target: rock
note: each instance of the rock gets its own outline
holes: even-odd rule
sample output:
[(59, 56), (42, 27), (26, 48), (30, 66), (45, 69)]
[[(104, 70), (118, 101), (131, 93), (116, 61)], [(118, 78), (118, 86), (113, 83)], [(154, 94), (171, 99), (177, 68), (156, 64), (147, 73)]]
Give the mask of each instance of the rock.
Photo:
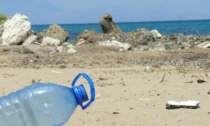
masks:
[(100, 24), (102, 28), (103, 32), (103, 33), (107, 34), (108, 33), (121, 33), (122, 32), (115, 22), (113, 20), (112, 16), (109, 14), (105, 14), (101, 17), (100, 22)]
[(79, 34), (75, 42), (73, 43), (76, 44), (78, 46), (84, 44), (95, 43), (102, 40), (103, 36), (102, 38), (102, 34), (91, 30), (85, 30), (85, 31)]
[(76, 47), (71, 44), (67, 46), (68, 48), (66, 52), (69, 53), (77, 53), (78, 51), (74, 48)]
[(64, 29), (60, 26), (56, 24), (51, 25), (48, 29), (47, 29), (41, 33), (43, 37), (48, 37), (52, 38), (57, 39), (62, 43), (67, 41), (69, 37), (69, 33)]
[(44, 37), (42, 41), (41, 46), (57, 46), (61, 44), (60, 41), (60, 40), (49, 37)]
[(59, 53), (63, 53), (64, 51), (64, 47), (62, 46), (57, 46), (56, 49)]
[(123, 43), (115, 40), (109, 41), (111, 40), (106, 40), (108, 41), (99, 42), (98, 45), (101, 46), (105, 46), (119, 48), (121, 52), (122, 51), (126, 51), (130, 49), (131, 47), (131, 45), (127, 43)]
[(28, 21), (28, 17), (24, 15), (19, 14), (15, 14), (12, 18), (8, 19), (5, 23), (4, 21), (2, 36), (1, 37), (3, 46), (4, 45), (17, 45), (22, 43), (25, 39), (30, 31), (31, 27), (31, 23)]
[(166, 50), (171, 50), (178, 49), (182, 49), (182, 46), (178, 44), (175, 44), (177, 43), (172, 41), (170, 42), (165, 42), (164, 45)]
[(62, 42), (62, 46), (68, 46), (70, 44), (68, 42), (64, 42), (63, 44)]
[(206, 42), (201, 43), (196, 46), (199, 48), (210, 48), (210, 41), (206, 41)]
[[(23, 45), (24, 50), (28, 50), (27, 51), (27, 52), (32, 53), (39, 54), (40, 53), (44, 53), (48, 52), (47, 48), (42, 47), (38, 45)], [(26, 51), (25, 51), (25, 52), (26, 52)]]
[(164, 44), (160, 43), (159, 43), (155, 45), (153, 45), (153, 47), (151, 47), (147, 50), (152, 51), (165, 51), (166, 49)]
[(27, 37), (23, 44), (24, 45), (28, 45), (33, 44), (36, 40), (37, 42), (37, 36), (35, 35), (29, 35), (31, 36)]
[[(4, 29), (3, 28), (3, 24), (0, 24), (0, 40), (2, 35)], [(0, 42), (1, 44), (1, 40)]]
[(150, 31), (154, 38), (161, 38), (163, 36), (156, 30), (152, 30)]
[(126, 37), (128, 38), (132, 39), (131, 40), (132, 45), (148, 45), (148, 43), (153, 42), (155, 42), (158, 38), (156, 33), (154, 32), (156, 31), (151, 32), (145, 29), (138, 29), (133, 32), (129, 33), (130, 34)]

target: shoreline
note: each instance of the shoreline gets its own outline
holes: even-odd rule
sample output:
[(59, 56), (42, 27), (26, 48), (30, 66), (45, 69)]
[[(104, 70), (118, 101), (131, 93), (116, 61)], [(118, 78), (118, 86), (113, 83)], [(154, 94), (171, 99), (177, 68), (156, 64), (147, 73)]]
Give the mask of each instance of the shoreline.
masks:
[(210, 49), (192, 49), (178, 50), (156, 51), (132, 51), (120, 52), (112, 50), (102, 50), (99, 48), (87, 47), (85, 48), (81, 48), (78, 53), (73, 54), (59, 53), (41, 53), (37, 54), (31, 53), (23, 53), (11, 51), (1, 51), (0, 60), (0, 67), (18, 67), (23, 68), (21, 67), (31, 68), (35, 67), (40, 68), (44, 67), (59, 68), (65, 68), (72, 67), (83, 68), (90, 67), (88, 68), (112, 67), (133, 66), (137, 65), (142, 66), (151, 66), (155, 65), (160, 66), (166, 66), (183, 67), (199, 68), (209, 70), (210, 68)]

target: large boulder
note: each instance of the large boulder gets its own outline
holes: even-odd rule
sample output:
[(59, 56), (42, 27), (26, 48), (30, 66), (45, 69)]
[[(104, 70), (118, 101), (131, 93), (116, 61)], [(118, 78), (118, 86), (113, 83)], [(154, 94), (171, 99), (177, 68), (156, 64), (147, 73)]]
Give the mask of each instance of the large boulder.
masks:
[(121, 33), (121, 31), (119, 27), (117, 25), (113, 20), (112, 16), (109, 14), (105, 14), (101, 17), (100, 22), (100, 24), (104, 33), (106, 34), (109, 33)]
[(3, 26), (3, 30), (1, 38), (3, 40), (1, 40), (3, 45), (16, 45), (20, 44), (24, 41), (31, 29), (31, 24), (28, 20), (28, 17), (24, 15), (19, 14), (15, 14), (14, 16), (6, 20), (8, 21), (4, 22)]
[(56, 24), (54, 24), (49, 27), (49, 28), (45, 30), (41, 33), (43, 37), (48, 37), (52, 38), (57, 39), (62, 43), (67, 41), (69, 37), (69, 33), (63, 28), (60, 26)]

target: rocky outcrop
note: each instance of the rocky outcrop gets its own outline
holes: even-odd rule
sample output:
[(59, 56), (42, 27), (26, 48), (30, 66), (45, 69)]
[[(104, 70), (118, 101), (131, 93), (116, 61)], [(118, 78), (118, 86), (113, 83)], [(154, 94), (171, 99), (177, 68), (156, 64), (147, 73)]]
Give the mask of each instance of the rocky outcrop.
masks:
[(133, 32), (123, 33), (118, 33), (102, 34), (94, 31), (88, 30), (85, 31), (80, 34), (77, 38), (75, 42), (76, 45), (78, 45), (92, 43), (96, 43), (100, 41), (111, 41), (115, 40), (120, 42), (123, 43), (128, 43), (132, 45), (134, 47), (140, 45), (148, 45), (148, 43), (157, 41), (157, 40), (161, 39), (162, 35), (156, 30), (149, 31), (145, 29), (138, 29)]
[(31, 24), (28, 20), (28, 17), (24, 15), (19, 14), (15, 14), (14, 16), (8, 19), (4, 22), (3, 27), (3, 31), (1, 37), (1, 41), (3, 45), (17, 45), (23, 43), (23, 42), (27, 36), (31, 29)]
[(111, 15), (109, 14), (105, 14), (101, 17), (100, 22), (100, 24), (102, 28), (104, 34), (105, 32), (105, 34), (112, 33), (121, 33), (121, 30), (120, 29), (114, 21)]
[(45, 30), (40, 34), (44, 37), (51, 37), (49, 38), (57, 39), (62, 43), (67, 41), (69, 37), (69, 33), (63, 28), (60, 26), (56, 24), (51, 25), (48, 29)]

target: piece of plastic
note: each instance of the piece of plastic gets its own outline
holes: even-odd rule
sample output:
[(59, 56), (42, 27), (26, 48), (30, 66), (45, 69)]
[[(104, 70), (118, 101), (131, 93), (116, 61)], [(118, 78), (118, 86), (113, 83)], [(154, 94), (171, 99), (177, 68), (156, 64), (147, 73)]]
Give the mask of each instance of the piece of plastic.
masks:
[[(37, 83), (24, 88), (16, 92), (0, 98), (0, 126), (60, 126), (67, 122), (74, 111), (78, 105), (81, 105), (82, 109), (86, 108), (94, 101), (95, 97), (95, 92), (94, 85), (92, 81), (88, 75), (84, 73), (79, 73), (72, 83), (73, 87), (71, 88), (51, 83), (45, 84), (41, 83)], [(87, 94), (83, 85), (75, 86), (76, 82), (80, 76), (83, 76), (88, 82), (90, 86), (91, 94), (91, 100), (83, 107), (82, 103), (88, 100)]]

